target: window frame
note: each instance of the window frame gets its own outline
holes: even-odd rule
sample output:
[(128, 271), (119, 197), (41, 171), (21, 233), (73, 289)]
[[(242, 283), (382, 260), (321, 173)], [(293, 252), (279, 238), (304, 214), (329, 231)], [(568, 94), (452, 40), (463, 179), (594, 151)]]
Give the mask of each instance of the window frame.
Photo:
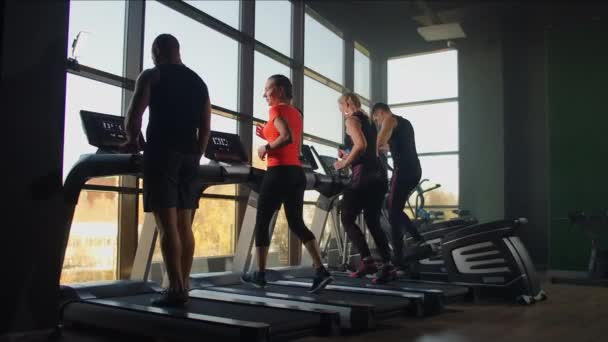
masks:
[[(403, 103), (391, 103), (387, 104), (392, 108), (397, 107), (405, 108), (403, 107), (411, 107), (454, 102), (459, 103), (459, 96), (455, 97), (437, 98), (429, 100), (405, 102)], [(458, 50), (454, 48), (446, 48), (441, 49), (416, 53), (393, 56), (387, 59), (387, 63), (391, 60), (422, 56), (451, 51), (456, 51), (458, 57)], [(460, 142), (458, 145), (458, 150), (451, 151), (433, 152), (418, 153), (418, 157), (439, 156), (451, 156), (456, 155), (460, 161)], [(425, 205), (425, 207), (433, 209), (438, 208), (455, 209), (459, 208), (461, 200), (460, 190), (459, 189), (457, 204), (455, 205), (439, 204), (429, 205)], [(392, 160), (389, 154), (388, 159)], [(460, 179), (460, 172), (457, 177)], [(460, 112), (458, 112), (458, 117), (460, 117)], [(388, 78), (386, 81), (388, 87)]]

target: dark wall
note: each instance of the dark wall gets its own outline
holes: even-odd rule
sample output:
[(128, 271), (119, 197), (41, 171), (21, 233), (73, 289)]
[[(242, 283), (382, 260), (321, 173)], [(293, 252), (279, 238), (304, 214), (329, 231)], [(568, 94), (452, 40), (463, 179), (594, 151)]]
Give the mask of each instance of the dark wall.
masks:
[(476, 30), (470, 30), (466, 39), (457, 42), (458, 56), (459, 100), (460, 202), (461, 208), (470, 210), (481, 222), (504, 218), (504, 170), (503, 83), (502, 56), (503, 50), (500, 30), (497, 23), (490, 25), (480, 24)]
[(4, 29), (4, 9), (5, 5), (4, 1), (0, 1), (0, 65), (2, 65), (3, 51), (3, 39), (4, 33), (3, 35)]
[(510, 20), (505, 27), (503, 38), (504, 115), (505, 177), (505, 216), (510, 217), (527, 217), (530, 223), (518, 232), (536, 264), (545, 267), (548, 263), (548, 243), (549, 229), (548, 199), (549, 190), (548, 173), (549, 161), (546, 71), (546, 48), (544, 30), (540, 26), (521, 22), (517, 25), (512, 25)]
[(65, 208), (57, 191), (61, 183), (62, 148), (64, 120), (65, 82), (65, 64), (67, 45), (68, 1), (30, 1), (8, 0), (4, 2), (4, 29), (2, 33), (1, 95), (0, 110), (9, 123), (3, 131), (8, 142), (3, 151), (3, 168), (8, 174), (3, 185), (3, 192), (9, 206), (5, 211), (2, 242), (3, 280), (2, 312), (0, 332), (44, 329), (54, 326), (57, 316), (56, 305), (59, 281), (62, 219)]
[[(564, 220), (569, 210), (575, 209), (590, 210), (597, 208), (608, 208), (608, 184), (606, 180), (608, 173), (608, 141), (606, 131), (608, 127), (608, 116), (606, 112), (606, 81), (608, 77), (608, 48), (605, 43), (605, 33), (608, 28), (607, 22), (589, 20), (585, 23), (552, 28), (547, 34), (548, 105), (549, 109), (550, 144), (550, 211), (551, 215), (550, 230), (550, 264), (552, 269), (565, 270), (584, 270), (588, 261), (590, 246), (589, 241), (580, 230), (574, 229)], [(600, 229), (605, 234), (601, 247), (606, 248), (606, 229)]]

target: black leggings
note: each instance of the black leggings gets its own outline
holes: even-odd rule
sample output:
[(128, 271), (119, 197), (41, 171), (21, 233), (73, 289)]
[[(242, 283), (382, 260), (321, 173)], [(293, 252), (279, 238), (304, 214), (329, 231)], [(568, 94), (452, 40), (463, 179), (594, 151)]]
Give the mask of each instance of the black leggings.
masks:
[(359, 252), (362, 258), (370, 257), (371, 255), (368, 244), (362, 231), (355, 222), (358, 215), (363, 211), (366, 224), (371, 234), (378, 249), (380, 255), (384, 261), (390, 261), (390, 251), (387, 237), (380, 224), (380, 219), (382, 204), (386, 192), (387, 184), (385, 179), (375, 179), (360, 186), (350, 187), (344, 190), (341, 208), (341, 221), (349, 238)]
[(259, 194), (255, 228), (256, 234), (256, 247), (269, 247), (271, 238), (269, 231), (269, 225), (275, 212), (284, 204), (285, 212), (289, 227), (294, 234), (304, 243), (308, 242), (316, 238), (313, 234), (306, 226), (303, 220), (303, 213), (304, 193), (306, 186), (306, 180), (304, 172), (302, 168), (298, 166), (277, 166), (268, 168), (265, 174), (261, 185)]
[(401, 169), (395, 168), (392, 175), (389, 193), (389, 218), (391, 225), (391, 233), (393, 249), (396, 260), (401, 260), (403, 257), (403, 233), (405, 229), (415, 240), (419, 241), (423, 240), (415, 225), (411, 221), (404, 211), (406, 202), (411, 192), (417, 185), (420, 180), (420, 174), (408, 175)]

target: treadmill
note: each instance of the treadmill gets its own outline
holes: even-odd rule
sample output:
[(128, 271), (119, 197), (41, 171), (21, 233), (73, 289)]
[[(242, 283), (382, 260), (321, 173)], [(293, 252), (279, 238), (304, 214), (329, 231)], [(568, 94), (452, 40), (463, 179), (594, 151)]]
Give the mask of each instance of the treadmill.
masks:
[[(320, 293), (308, 294), (308, 285), (286, 282), (282, 272), (267, 271), (268, 286), (261, 290), (240, 282), (240, 277), (243, 272), (249, 271), (255, 257), (251, 252), (253, 247), (255, 218), (254, 212), (257, 205), (257, 189), (254, 184), (251, 189), (244, 220), (240, 232), (233, 264), (233, 271), (216, 274), (207, 274), (191, 275), (192, 290), (189, 295), (194, 298), (200, 295), (226, 294), (259, 301), (284, 300), (292, 303), (285, 305), (303, 306), (334, 311), (340, 313), (340, 325), (342, 329), (357, 330), (375, 328), (376, 319), (409, 313), (418, 316), (433, 314), (439, 312), (439, 308), (432, 303), (433, 299), (420, 292), (396, 291), (388, 289), (376, 289), (348, 287), (337, 284), (330, 284)], [(314, 159), (310, 159), (310, 151), (306, 146), (303, 150), (304, 165), (309, 165), (305, 172), (307, 180), (307, 190), (339, 194), (346, 183), (344, 178), (313, 172), (317, 165)], [(323, 217), (316, 214), (312, 225), (324, 225), (326, 222), (316, 222)], [(334, 197), (324, 203), (331, 207)]]
[[(61, 286), (60, 320), (64, 326), (80, 326), (109, 329), (139, 335), (153, 337), (178, 338), (183, 340), (198, 339), (202, 336), (231, 341), (270, 341), (291, 339), (314, 334), (323, 335), (334, 334), (340, 314), (321, 308), (296, 307), (270, 301), (263, 302), (225, 296), (199, 294), (182, 308), (162, 308), (150, 306), (150, 300), (160, 295), (161, 288), (158, 284), (141, 279), (112, 281)], [(72, 219), (81, 189), (89, 178), (119, 175), (141, 175), (143, 155), (117, 153), (118, 147), (125, 139), (122, 117), (85, 111), (81, 111), (83, 126), (90, 144), (99, 148), (97, 153), (82, 156), (67, 176), (63, 191), (68, 208), (65, 217), (63, 249), (65, 254)], [(240, 155), (244, 154), (237, 136), (212, 131), (209, 146), (217, 163), (200, 166), (198, 173), (202, 190), (203, 182), (221, 184), (228, 182), (246, 182), (252, 174), (251, 168), (238, 165), (219, 164), (223, 157), (227, 161), (234, 161), (234, 148), (241, 148)], [(235, 140), (238, 146), (232, 145)]]
[[(373, 284), (369, 278), (350, 278), (348, 274), (343, 272), (331, 272), (336, 280), (327, 288), (338, 287), (343, 291), (366, 291), (370, 293), (386, 291), (425, 294), (424, 307), (427, 314), (437, 313), (443, 310), (447, 304), (464, 300), (470, 294), (467, 287), (448, 284), (434, 284), (403, 280), (394, 281), (387, 284)], [(334, 169), (333, 164), (337, 158), (318, 155), (314, 147), (310, 147), (311, 152), (318, 160), (327, 177), (317, 176), (324, 180), (330, 178), (335, 186), (318, 186), (317, 190), (321, 193), (317, 201), (311, 229), (316, 236), (323, 236), (326, 222), (333, 208), (337, 205), (338, 197), (348, 183), (347, 174)], [(303, 254), (301, 260), (301, 266), (285, 268), (279, 272), (279, 280), (272, 283), (278, 285), (286, 285), (306, 287), (310, 286), (314, 273), (311, 267), (302, 267), (312, 262), (308, 256)]]

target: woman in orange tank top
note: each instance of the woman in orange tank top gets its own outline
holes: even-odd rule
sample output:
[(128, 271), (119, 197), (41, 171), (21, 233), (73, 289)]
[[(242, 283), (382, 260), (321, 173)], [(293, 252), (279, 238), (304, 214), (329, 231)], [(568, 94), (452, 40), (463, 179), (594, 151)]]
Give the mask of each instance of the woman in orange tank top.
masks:
[(269, 117), (266, 125), (257, 127), (256, 134), (268, 142), (257, 149), (259, 158), (267, 161), (267, 169), (259, 191), (255, 230), (256, 234), (256, 252), (258, 264), (258, 271), (241, 276), (243, 281), (257, 287), (262, 287), (266, 285), (265, 275), (266, 261), (271, 238), (269, 232), (269, 226), (274, 213), (284, 205), (289, 228), (302, 242), (311, 256), (316, 270), (316, 276), (309, 292), (314, 293), (319, 291), (329, 284), (333, 279), (322, 263), (318, 243), (312, 232), (306, 227), (302, 216), (306, 183), (305, 175), (301, 166), (300, 155), (300, 144), (303, 128), (303, 120), (301, 112), (290, 104), (292, 97), (292, 85), (288, 78), (282, 75), (273, 75), (267, 80), (263, 95), (269, 106)]

